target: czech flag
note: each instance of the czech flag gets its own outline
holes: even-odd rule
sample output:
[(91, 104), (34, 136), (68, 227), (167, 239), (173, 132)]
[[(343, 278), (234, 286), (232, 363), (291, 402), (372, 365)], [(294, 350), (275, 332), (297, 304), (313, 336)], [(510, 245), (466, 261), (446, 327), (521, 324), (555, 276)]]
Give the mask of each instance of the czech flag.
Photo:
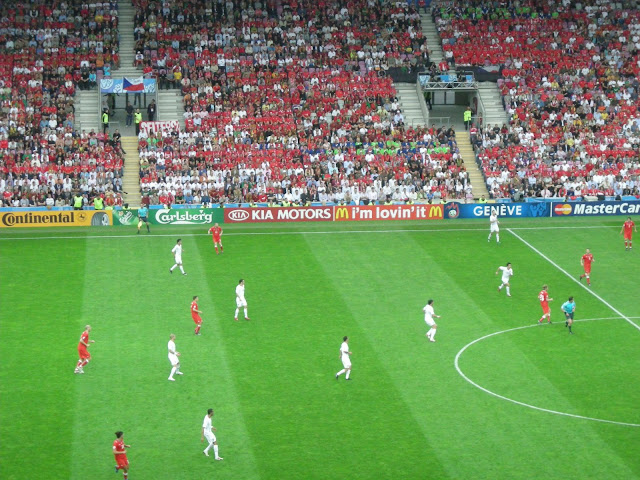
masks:
[(136, 78), (132, 79), (123, 78), (123, 91), (130, 92), (144, 92), (144, 84), (143, 77), (141, 76)]

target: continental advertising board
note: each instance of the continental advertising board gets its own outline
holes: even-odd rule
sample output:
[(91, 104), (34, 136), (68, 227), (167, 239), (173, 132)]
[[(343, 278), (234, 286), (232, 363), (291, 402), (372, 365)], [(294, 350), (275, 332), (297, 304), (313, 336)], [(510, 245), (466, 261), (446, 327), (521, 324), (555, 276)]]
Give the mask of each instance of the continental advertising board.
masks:
[(517, 203), (513, 203), (489, 204), (485, 203), (479, 204), (467, 204), (451, 202), (444, 205), (444, 218), (448, 219), (465, 218), (487, 218), (491, 215), (491, 211), (495, 209), (499, 217), (546, 217), (550, 216), (551, 205), (547, 202)]
[(224, 208), (224, 223), (253, 223), (331, 221), (399, 220), (431, 220), (443, 218), (443, 205), (387, 205), (353, 206), (294, 207), (256, 208)]
[(640, 214), (640, 201), (605, 201), (601, 202), (586, 202), (564, 203), (553, 203), (551, 215), (555, 217), (570, 216), (590, 216), (613, 215), (623, 215), (627, 216)]
[(112, 211), (79, 210), (65, 211), (22, 211), (0, 212), (0, 228), (41, 227), (51, 227), (106, 226), (112, 225)]
[[(223, 208), (203, 209), (148, 209), (148, 219), (151, 224), (158, 225), (206, 225), (216, 223), (222, 223), (224, 219)], [(131, 209), (129, 210), (117, 210), (113, 212), (113, 224), (129, 226), (137, 225), (138, 221), (138, 209)]]

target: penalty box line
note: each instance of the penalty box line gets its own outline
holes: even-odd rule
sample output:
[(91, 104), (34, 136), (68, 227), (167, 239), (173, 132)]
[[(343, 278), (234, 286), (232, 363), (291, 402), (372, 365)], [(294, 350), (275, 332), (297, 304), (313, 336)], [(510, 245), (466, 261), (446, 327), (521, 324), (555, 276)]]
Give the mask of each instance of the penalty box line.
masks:
[(631, 325), (640, 331), (640, 325), (632, 321), (631, 318), (625, 315), (596, 293), (577, 280), (569, 273), (531, 244), (525, 240), (511, 229), (507, 229), (507, 231), (548, 262), (568, 277), (574, 282), (605, 305), (611, 310), (625, 320)]

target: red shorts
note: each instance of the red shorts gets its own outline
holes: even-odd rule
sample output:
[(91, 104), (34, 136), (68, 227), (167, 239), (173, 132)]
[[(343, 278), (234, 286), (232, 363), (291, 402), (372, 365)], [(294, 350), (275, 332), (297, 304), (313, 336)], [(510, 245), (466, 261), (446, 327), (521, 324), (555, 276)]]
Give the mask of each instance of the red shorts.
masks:
[(591, 266), (585, 266), (584, 269), (585, 274), (590, 274), (591, 268)]
[(194, 316), (192, 316), (193, 321), (197, 324), (201, 324), (202, 320), (200, 316), (198, 315)]
[(130, 467), (129, 466), (128, 460), (126, 454), (120, 454), (115, 456), (116, 463), (119, 469), (126, 468)]
[(221, 238), (219, 237), (213, 237), (213, 243), (216, 243), (221, 244)]
[(541, 305), (543, 312), (545, 315), (550, 313), (550, 309), (548, 304), (546, 305)]
[(624, 239), (627, 240), (632, 240), (632, 234), (631, 232), (627, 233), (625, 231), (624, 235)]
[(89, 359), (92, 357), (86, 348), (87, 347), (81, 346), (83, 347), (78, 347), (79, 358), (82, 359)]

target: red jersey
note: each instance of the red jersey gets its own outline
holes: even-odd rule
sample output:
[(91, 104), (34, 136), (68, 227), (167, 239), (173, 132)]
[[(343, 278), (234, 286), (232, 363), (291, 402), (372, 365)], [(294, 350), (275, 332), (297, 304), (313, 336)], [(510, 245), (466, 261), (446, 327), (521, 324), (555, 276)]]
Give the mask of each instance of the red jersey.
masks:
[(113, 444), (114, 449), (114, 453), (116, 460), (120, 459), (121, 458), (126, 458), (126, 453), (115, 453), (116, 451), (123, 452), (125, 451), (125, 447), (124, 442), (122, 439), (116, 439)]
[(193, 301), (191, 305), (191, 314), (193, 319), (199, 318), (198, 307), (197, 302), (195, 301)]
[(592, 261), (593, 261), (593, 255), (590, 253), (582, 255), (582, 259), (583, 265), (585, 269), (590, 269)]
[(546, 307), (548, 306), (548, 297), (549, 299), (548, 292), (545, 290), (543, 290), (539, 293), (538, 298), (541, 304), (541, 306)]
[(210, 233), (212, 233), (214, 239), (220, 239), (222, 232), (222, 228), (218, 226), (219, 227), (213, 227), (209, 229)]
[[(84, 331), (81, 335), (80, 340), (78, 346), (78, 348), (86, 348), (89, 342), (89, 333), (88, 331)], [(84, 341), (84, 345), (83, 343)]]
[(632, 234), (632, 230), (635, 226), (635, 224), (633, 221), (629, 220), (625, 221), (625, 222), (623, 226), (624, 230), (624, 235), (627, 236), (631, 236)]

